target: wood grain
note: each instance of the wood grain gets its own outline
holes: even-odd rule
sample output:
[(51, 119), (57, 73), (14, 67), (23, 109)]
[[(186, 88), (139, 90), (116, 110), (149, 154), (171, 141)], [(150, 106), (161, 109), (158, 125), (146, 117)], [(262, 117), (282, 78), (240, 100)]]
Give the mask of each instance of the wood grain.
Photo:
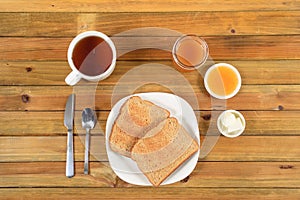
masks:
[(0, 174), (1, 178), (0, 183), (0, 188), (5, 187), (72, 187), (115, 187), (117, 178), (114, 173), (107, 163), (103, 164), (99, 162), (90, 162), (90, 175), (83, 175), (83, 162), (75, 162), (75, 170), (76, 176), (70, 179), (65, 176), (65, 162), (36, 162), (32, 163), (28, 163), (1, 163), (1, 169)]
[[(282, 11), (250, 11), (245, 12), (175, 12), (159, 13), (155, 12), (145, 13), (136, 13), (132, 16), (127, 13), (50, 13), (0, 13), (0, 36), (15, 36), (20, 37), (24, 36), (37, 37), (73, 37), (80, 32), (87, 30), (98, 30), (110, 36), (134, 29), (146, 27), (158, 27), (170, 29), (185, 34), (198, 34), (202, 36), (219, 35), (217, 36), (228, 35), (291, 35), (300, 33), (299, 21), (300, 15), (299, 11), (292, 11), (288, 12)], [(144, 31), (143, 35), (148, 36), (159, 34), (159, 36), (168, 36), (168, 32), (162, 30), (158, 32)]]
[(123, 85), (117, 90), (121, 92), (114, 92), (115, 85), (98, 85), (95, 92), (95, 87), (85, 86), (78, 86), (73, 88), (66, 86), (51, 86), (47, 87), (41, 86), (0, 86), (0, 111), (22, 111), (26, 110), (33, 111), (43, 110), (62, 111), (64, 110), (67, 98), (72, 92), (76, 93), (77, 98), (76, 105), (76, 109), (81, 110), (87, 106), (94, 107), (98, 110), (110, 110), (112, 106), (112, 98), (118, 100), (126, 96), (134, 93), (149, 92), (165, 92), (176, 91), (175, 94), (180, 96), (190, 102), (195, 98), (198, 104), (191, 104), (194, 110), (209, 110), (213, 109), (218, 110), (226, 109), (247, 110), (300, 110), (300, 85), (243, 85), (240, 91), (235, 97), (225, 101), (221, 100), (211, 99), (209, 95), (203, 87), (203, 85), (192, 86), (192, 90), (189, 85), (183, 86), (171, 84), (166, 86), (162, 86), (157, 84), (142, 84), (139, 88), (136, 83)]
[[(288, 187), (299, 188), (300, 176), (299, 167), (299, 162), (198, 162), (197, 166), (187, 179), (163, 187), (198, 188), (256, 188), (261, 187), (284, 188)], [(105, 187), (127, 188), (131, 187), (141, 188), (127, 183), (118, 178), (107, 163), (93, 162), (90, 163), (90, 175), (83, 175), (83, 162), (75, 162), (76, 175), (71, 179), (65, 178), (65, 162), (29, 162), (27, 163), (0, 163), (0, 174), (2, 178), (0, 181), (0, 188), (7, 187), (76, 187), (84, 188)]]
[[(50, 62), (44, 61), (32, 61), (22, 62), (0, 61), (0, 72), (2, 76), (0, 80), (0, 85), (46, 85), (44, 86), (53, 85), (65, 85), (64, 79), (71, 71), (66, 61), (54, 61)], [(289, 84), (300, 84), (299, 73), (300, 75), (300, 60), (216, 60), (215, 63), (220, 62), (225, 62), (234, 65), (239, 71), (242, 77), (243, 84), (247, 85), (250, 84)], [(122, 77), (131, 70), (144, 64), (151, 64), (151, 61), (125, 61), (119, 60), (117, 64), (112, 76), (105, 80), (101, 81), (101, 85), (105, 85), (116, 84), (119, 80)], [(197, 71), (188, 72), (182, 73), (189, 82), (194, 85), (199, 84), (199, 80), (202, 80)], [(173, 67), (173, 61), (157, 61), (155, 62), (166, 66)]]
[[(210, 56), (214, 59), (224, 59), (228, 60), (235, 59), (242, 60), (240, 59), (252, 60), (256, 59), (261, 60), (272, 59), (276, 60), (281, 59), (300, 59), (300, 35), (278, 36), (263, 36), (216, 36), (204, 37), (208, 44), (210, 51)], [(11, 61), (39, 60), (58, 61), (65, 61), (67, 50), (72, 38), (39, 38), (5, 37), (0, 37), (0, 53), (1, 51), (0, 60)], [(171, 37), (114, 37), (117, 50), (122, 52), (127, 51), (131, 51), (131, 52), (119, 57), (119, 60), (171, 60), (171, 51), (159, 50), (157, 49), (167, 49), (171, 50), (173, 42), (177, 38)], [(148, 47), (148, 46), (157, 48), (155, 49), (142, 49), (133, 51), (129, 44), (135, 44), (136, 49)]]
[(153, 1), (149, 0), (138, 0), (123, 2), (125, 1), (114, 1), (114, 3), (108, 0), (103, 0), (99, 1), (93, 0), (78, 0), (74, 1), (70, 0), (62, 1), (57, 0), (47, 1), (42, 1), (34, 0), (29, 2), (24, 0), (16, 0), (14, 1), (5, 0), (1, 1), (0, 12), (41, 12), (39, 11), (48, 12), (119, 12), (163, 12), (200, 11), (227, 11), (250, 10), (300, 10), (300, 5), (298, 1), (289, 0), (285, 1), (281, 0), (275, 0), (271, 2), (266, 0), (259, 0), (254, 2), (250, 0), (242, 1), (228, 0), (224, 1), (220, 0), (200, 2), (195, 0), (187, 2), (183, 0), (176, 0), (171, 2), (167, 2), (160, 0)]
[[(1, 137), (0, 148), (4, 147), (0, 153), (1, 162), (5, 162), (24, 161), (28, 162), (35, 161), (33, 162), (42, 161), (65, 161), (66, 157), (66, 152), (67, 136), (35, 137), (27, 136), (29, 137)], [(91, 139), (91, 147), (90, 145), (91, 156), (90, 156), (92, 160), (102, 160), (107, 161), (107, 158), (105, 146), (105, 138), (102, 136), (93, 136)], [(84, 136), (75, 136), (74, 139), (74, 152), (76, 161), (82, 161), (84, 154)]]
[[(168, 199), (300, 199), (300, 151), (299, 147), (300, 135), (300, 76), (300, 1), (296, 0), (247, 0), (243, 1), (235, 0), (192, 1), (132, 0), (128, 1), (116, 0), (83, 0), (49, 1), (1, 0), (0, 6), (0, 122), (0, 192), (3, 199)], [(157, 188), (135, 186), (127, 183), (118, 178), (109, 165), (105, 145), (106, 140), (104, 134), (107, 117), (115, 100), (133, 93), (152, 91), (174, 93), (190, 101), (196, 96), (198, 105), (192, 104), (199, 123), (202, 143), (208, 130), (214, 133), (216, 117), (224, 109), (240, 110), (247, 120), (246, 129), (242, 136), (232, 139), (221, 136), (208, 156), (199, 159), (195, 170), (185, 179), (174, 184)], [(125, 80), (126, 76), (143, 64), (164, 65), (177, 72), (172, 63), (171, 49), (178, 35), (189, 33), (200, 35), (207, 41), (210, 51), (210, 58), (215, 62), (227, 62), (236, 66), (241, 74), (243, 85), (237, 96), (226, 101), (211, 100), (204, 88), (202, 76), (198, 72), (178, 73), (187, 83), (182, 84), (179, 78), (156, 68), (149, 73), (139, 73)], [(79, 85), (72, 87), (66, 85), (64, 79), (71, 71), (67, 63), (66, 54), (69, 44), (74, 36), (86, 30), (97, 30), (105, 33), (111, 37), (115, 43), (118, 51), (117, 67), (111, 76), (98, 84), (82, 81)], [(76, 93), (77, 99), (76, 103), (74, 148), (75, 156), (75, 176), (71, 179), (65, 178), (66, 140), (66, 129), (63, 124), (64, 111), (67, 97), (72, 92)], [(80, 118), (82, 107), (95, 107), (99, 121), (92, 133), (90, 163), (91, 175), (83, 175), (84, 145), (84, 131), (81, 127)], [(146, 27), (164, 27), (166, 31), (154, 31)], [(120, 85), (120, 93), (114, 93), (114, 89)], [(163, 76), (163, 85), (158, 79)]]
[[(300, 150), (295, 142), (300, 140), (300, 136), (244, 136), (233, 139), (221, 136), (212, 151), (203, 161), (287, 161), (300, 161)], [(49, 161), (65, 161), (66, 155), (66, 136), (32, 136), (24, 137), (2, 136), (0, 142), (0, 148), (1, 146), (0, 158), (1, 162), (26, 162)], [(102, 136), (92, 136), (91, 143), (91, 160), (96, 161), (107, 161), (107, 157), (105, 147), (105, 138)], [(83, 161), (84, 157), (84, 136), (74, 136), (74, 145), (75, 161)], [(200, 141), (203, 141), (203, 136)]]
[[(66, 129), (63, 124), (64, 113), (60, 111), (54, 112), (22, 112), (10, 111), (8, 112), (0, 112), (0, 128), (1, 126), (0, 136), (66, 136)], [(300, 135), (300, 111), (241, 111), (246, 120), (247, 125), (243, 135), (250, 136), (250, 135), (265, 136), (271, 136), (278, 135), (285, 136), (292, 135), (296, 136)], [(199, 130), (201, 135), (206, 135), (207, 130), (218, 132), (215, 126), (216, 119), (218, 116), (218, 112), (214, 111), (213, 112), (207, 111), (196, 111), (195, 114), (199, 123)], [(92, 132), (93, 135), (102, 135), (105, 131), (107, 119), (109, 112), (107, 111), (97, 111), (97, 117), (98, 121), (95, 128)], [(75, 128), (76, 126), (75, 134), (85, 134), (85, 130), (81, 128), (81, 110), (75, 113)]]
[[(199, 161), (197, 165), (193, 172), (185, 179), (179, 182), (177, 182), (171, 185), (173, 187), (192, 187), (215, 188), (251, 188), (268, 187), (279, 188), (292, 187), (299, 188), (300, 174), (297, 168), (299, 164), (298, 162), (217, 162), (203, 162)], [(134, 187), (126, 182), (120, 180), (118, 183), (117, 187)]]
[(8, 199), (18, 199), (21, 197), (26, 199), (30, 198), (39, 199), (60, 199), (62, 196), (66, 199), (80, 199), (84, 198), (95, 199), (135, 199), (139, 198), (148, 199), (164, 199), (162, 198), (171, 199), (199, 199), (201, 198), (214, 200), (215, 199), (221, 198), (225, 200), (240, 199), (247, 199), (251, 200), (254, 199), (271, 200), (287, 198), (293, 200), (297, 200), (300, 194), (299, 189), (297, 188), (284, 189), (260, 188), (192, 188), (182, 188), (178, 190), (174, 190), (174, 188), (138, 188), (140, 189), (132, 188), (87, 188), (80, 190), (77, 188), (6, 188), (0, 190), (3, 198)]

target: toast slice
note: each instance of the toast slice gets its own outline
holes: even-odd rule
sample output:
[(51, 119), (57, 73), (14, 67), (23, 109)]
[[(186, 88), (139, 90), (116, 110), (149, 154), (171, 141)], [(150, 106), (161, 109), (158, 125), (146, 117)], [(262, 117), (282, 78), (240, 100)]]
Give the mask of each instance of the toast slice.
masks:
[(130, 157), (132, 148), (138, 140), (138, 139), (143, 137), (148, 131), (157, 126), (160, 122), (164, 120), (170, 115), (169, 111), (156, 105), (149, 101), (141, 99), (139, 96), (132, 96), (124, 103), (116, 120), (112, 128), (112, 131), (109, 138), (110, 146), (112, 150), (125, 156)]
[(131, 156), (133, 160), (135, 160), (139, 168), (145, 175), (148, 179), (154, 186), (158, 186), (173, 172), (185, 161), (198, 151), (199, 147), (198, 143), (196, 142), (184, 128), (184, 127), (180, 125), (176, 118), (171, 117), (164, 120), (156, 127), (151, 130), (141, 139), (139, 139), (132, 149)]

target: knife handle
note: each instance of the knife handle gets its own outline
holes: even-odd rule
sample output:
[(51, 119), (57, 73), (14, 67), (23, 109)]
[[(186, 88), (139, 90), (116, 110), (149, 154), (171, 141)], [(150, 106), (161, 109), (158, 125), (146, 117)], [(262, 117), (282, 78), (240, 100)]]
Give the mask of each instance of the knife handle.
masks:
[(66, 167), (66, 176), (70, 178), (74, 176), (74, 165), (73, 148), (73, 132), (72, 130), (68, 130), (67, 141), (67, 150)]

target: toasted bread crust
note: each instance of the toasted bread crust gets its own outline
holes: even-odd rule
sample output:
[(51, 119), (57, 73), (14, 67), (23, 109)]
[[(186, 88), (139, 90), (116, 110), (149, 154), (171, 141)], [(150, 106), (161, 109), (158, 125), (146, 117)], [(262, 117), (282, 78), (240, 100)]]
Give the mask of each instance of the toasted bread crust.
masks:
[(122, 155), (129, 157), (131, 156), (131, 150), (139, 138), (142, 138), (147, 132), (169, 116), (171, 114), (167, 110), (156, 105), (149, 101), (143, 100), (138, 96), (132, 96), (121, 106), (120, 112), (114, 123), (109, 139), (110, 145), (112, 150), (121, 154)]
[(143, 101), (140, 97), (134, 96), (133, 96), (128, 103), (128, 112), (131, 119), (136, 125), (141, 126), (147, 126), (151, 123), (150, 108), (153, 104), (146, 101)]
[(163, 181), (196, 152), (199, 150), (199, 145), (176, 119), (177, 118), (169, 117), (170, 112), (156, 105), (149, 101), (143, 100), (137, 96), (133, 96), (126, 101), (121, 108), (118, 116), (113, 126), (109, 139), (111, 149), (120, 154), (131, 158), (136, 161), (139, 168), (154, 186), (159, 186)]
[(151, 183), (153, 185), (157, 187), (158, 186), (167, 178), (180, 166), (187, 160), (195, 153), (198, 151), (199, 147), (196, 141), (193, 141), (191, 145), (188, 150), (184, 154), (179, 157), (172, 163), (168, 166), (160, 170), (159, 170), (152, 172), (146, 172), (145, 175)]
[(131, 155), (131, 151), (133, 147), (138, 140), (138, 138), (136, 137), (134, 137), (128, 134), (121, 129), (119, 128), (117, 124), (114, 124), (113, 126), (114, 134), (111, 134), (109, 138), (110, 144), (110, 146), (112, 150), (121, 154), (125, 156), (130, 157)]
[(154, 186), (158, 186), (172, 173), (184, 162), (194, 154), (199, 149), (198, 144), (182, 126), (178, 123), (177, 119), (173, 118), (168, 118), (162, 122), (155, 128), (150, 131), (141, 139), (136, 143), (132, 150), (132, 158), (137, 162), (138, 166), (148, 179)]

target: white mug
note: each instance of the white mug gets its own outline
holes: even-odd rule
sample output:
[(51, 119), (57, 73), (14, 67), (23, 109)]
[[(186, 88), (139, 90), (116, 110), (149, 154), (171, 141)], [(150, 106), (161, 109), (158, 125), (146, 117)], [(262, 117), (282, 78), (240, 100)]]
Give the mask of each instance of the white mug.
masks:
[[(68, 61), (70, 68), (71, 66), (72, 72), (65, 78), (65, 82), (69, 85), (73, 86), (74, 85), (82, 79), (84, 79), (90, 81), (97, 81), (102, 80), (108, 77), (113, 71), (115, 67), (116, 63), (116, 48), (114, 44), (110, 38), (106, 35), (100, 32), (96, 31), (88, 31), (81, 33), (74, 38), (71, 42), (68, 49), (67, 56)], [(95, 36), (103, 39), (110, 47), (112, 51), (112, 60), (110, 65), (107, 69), (106, 71), (97, 75), (93, 76), (88, 75), (81, 72), (77, 69), (72, 59), (73, 51), (77, 43), (83, 39), (91, 36)]]

